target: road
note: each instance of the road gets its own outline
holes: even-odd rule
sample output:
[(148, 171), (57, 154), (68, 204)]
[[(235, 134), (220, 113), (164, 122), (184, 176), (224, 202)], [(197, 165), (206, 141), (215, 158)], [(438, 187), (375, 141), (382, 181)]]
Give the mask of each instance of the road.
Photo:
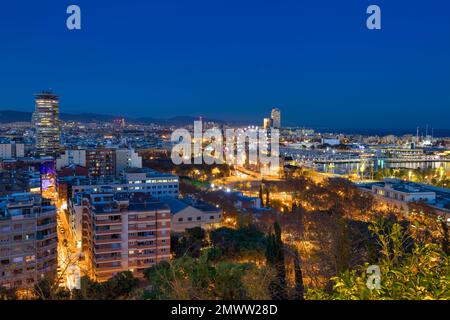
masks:
[(70, 234), (69, 224), (65, 213), (61, 206), (57, 204), (58, 210), (57, 216), (58, 224), (58, 276), (60, 280), (60, 285), (70, 289), (77, 288), (78, 289), (81, 275), (79, 261), (79, 257), (76, 248), (75, 243), (71, 237)]

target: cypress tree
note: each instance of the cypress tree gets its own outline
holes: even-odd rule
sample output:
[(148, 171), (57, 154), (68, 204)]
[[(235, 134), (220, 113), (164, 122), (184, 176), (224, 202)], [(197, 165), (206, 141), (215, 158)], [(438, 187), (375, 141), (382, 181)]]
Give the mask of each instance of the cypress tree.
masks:
[(449, 238), (447, 221), (444, 219), (442, 219), (441, 222), (442, 229), (443, 233), (442, 246), (443, 251), (448, 255), (450, 255), (450, 245)]
[(336, 253), (335, 251), (336, 270), (337, 274), (341, 274), (349, 268), (350, 260), (350, 245), (351, 247), (349, 236), (349, 230), (347, 222), (345, 218), (341, 214), (337, 214), (337, 217), (335, 217), (336, 225)]
[(270, 284), (270, 288), (273, 300), (283, 300), (286, 296), (285, 292), (286, 286), (286, 276), (285, 265), (284, 250), (283, 243), (281, 239), (281, 230), (280, 225), (276, 222), (274, 225), (274, 232), (269, 234), (267, 238), (266, 247), (266, 258), (268, 263), (276, 269), (277, 279)]
[(295, 283), (295, 294), (294, 299), (297, 300), (304, 300), (304, 286), (302, 273), (301, 266), (301, 261), (297, 250), (294, 249), (294, 263)]
[(261, 206), (264, 207), (264, 203), (263, 192), (263, 188), (261, 183), (259, 190), (259, 199), (260, 197)]
[(266, 207), (269, 207), (270, 205), (270, 193), (269, 188), (270, 187), (266, 186)]

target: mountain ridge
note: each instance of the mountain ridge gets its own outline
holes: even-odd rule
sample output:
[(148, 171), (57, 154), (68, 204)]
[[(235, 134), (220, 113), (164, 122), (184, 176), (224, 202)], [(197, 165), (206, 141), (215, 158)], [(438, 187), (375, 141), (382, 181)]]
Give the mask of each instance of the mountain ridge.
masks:
[[(136, 124), (146, 124), (169, 125), (179, 125), (179, 126), (191, 124), (196, 120), (198, 120), (198, 117), (188, 116), (175, 116), (167, 118), (137, 117), (128, 117), (117, 115), (90, 113), (71, 114), (69, 113), (60, 113), (60, 119), (64, 121), (89, 122), (96, 122), (100, 123), (105, 122), (111, 122), (119, 118), (124, 118), (127, 123)], [(32, 112), (24, 111), (16, 111), (8, 109), (0, 110), (0, 123), (25, 122), (31, 122)], [(238, 122), (228, 122), (223, 120), (204, 118), (204, 121), (220, 123), (221, 124), (232, 123), (236, 124)]]

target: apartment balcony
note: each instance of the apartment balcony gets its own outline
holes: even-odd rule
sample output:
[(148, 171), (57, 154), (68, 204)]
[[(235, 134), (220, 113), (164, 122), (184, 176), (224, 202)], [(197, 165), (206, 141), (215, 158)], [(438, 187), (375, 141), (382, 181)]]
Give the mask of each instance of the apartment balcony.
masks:
[(20, 274), (14, 274), (12, 273), (6, 274), (0, 277), (0, 286), (3, 284), (9, 283), (13, 281), (23, 280), (21, 281), (23, 281), (27, 279), (27, 278), (34, 277), (35, 270), (32, 271), (26, 271)]
[(156, 218), (154, 217), (144, 217), (140, 218), (128, 218), (128, 222), (130, 223), (131, 222), (156, 222)]
[(50, 223), (38, 226), (36, 228), (37, 231), (42, 231), (47, 229), (56, 228), (57, 226), (57, 222), (54, 222)]
[(147, 262), (143, 263), (135, 262), (130, 262), (129, 265), (130, 268), (140, 268), (144, 269), (149, 268), (156, 264), (156, 260), (153, 262)]
[(148, 232), (152, 231), (156, 232), (157, 228), (157, 227), (155, 224), (154, 226), (144, 227), (128, 227), (128, 231), (139, 232)]
[(123, 270), (122, 266), (120, 265), (121, 264), (117, 265), (113, 263), (106, 263), (96, 266), (95, 267), (95, 272), (96, 274), (100, 273), (109, 272), (119, 272)]
[(110, 244), (120, 244), (122, 241), (123, 240), (119, 238), (119, 239), (110, 238), (108, 239), (94, 239), (94, 243), (95, 245)]
[(52, 260), (57, 258), (57, 254), (55, 251), (55, 253), (44, 256), (39, 256), (36, 260), (37, 263), (41, 263)]
[(122, 223), (122, 221), (120, 220), (95, 220), (94, 222), (95, 226), (102, 226), (117, 225), (121, 225)]
[(94, 246), (94, 253), (95, 255), (98, 254), (117, 253), (123, 252), (121, 247), (115, 248), (117, 247), (108, 246), (110, 247), (100, 248), (95, 248)]
[(57, 263), (56, 261), (50, 265), (49, 265), (45, 267), (39, 268), (38, 267), (37, 272), (42, 274), (56, 271), (57, 269)]
[(58, 240), (57, 237), (56, 233), (54, 233), (52, 237), (49, 237), (49, 239), (46, 239), (42, 240), (36, 239), (36, 247), (39, 249), (43, 247), (46, 247), (53, 244), (56, 244)]
[(49, 209), (44, 211), (44, 210), (40, 213), (38, 215), (39, 218), (44, 218), (49, 217), (56, 216), (56, 208), (52, 209), (51, 208)]
[(46, 246), (38, 247), (36, 248), (36, 252), (38, 255), (41, 254), (46, 254), (44, 253), (52, 250), (56, 250), (58, 246), (58, 241), (56, 240), (50, 243), (45, 245)]
[(6, 241), (2, 241), (0, 244), (0, 248), (3, 247), (9, 247), (15, 243), (14, 241), (10, 240)]
[(137, 250), (146, 249), (155, 249), (156, 247), (156, 243), (152, 244), (147, 244), (143, 245), (145, 244), (140, 245), (134, 244), (129, 244), (128, 248), (131, 249), (139, 249)]
[(128, 235), (128, 240), (131, 241), (154, 241), (156, 240), (156, 236), (155, 235), (143, 236), (134, 236)]
[(36, 236), (36, 240), (39, 241), (47, 240), (52, 238), (56, 238), (57, 236), (56, 229), (54, 232), (44, 235), (40, 234), (42, 235), (37, 234)]
[(149, 254), (133, 254), (128, 256), (128, 259), (131, 260), (148, 259), (152, 259), (156, 258), (156, 252)]
[(94, 273), (95, 273), (95, 277), (97, 281), (102, 282), (106, 281), (113, 277), (115, 274), (124, 270), (123, 268), (119, 268), (115, 267), (117, 268), (104, 269), (106, 270), (100, 270), (96, 269)]
[(97, 256), (99, 255), (94, 255), (94, 263), (98, 264), (105, 263), (120, 262), (122, 258), (120, 257), (122, 256), (117, 256), (101, 257)]
[(121, 230), (94, 230), (94, 235), (109, 235), (121, 233)]
[(45, 254), (42, 252), (47, 252), (48, 250), (52, 250), (57, 248), (58, 246), (58, 244), (56, 243), (52, 243), (45, 246), (46, 247), (37, 248), (36, 252), (37, 252), (38, 256), (40, 254)]
[(101, 217), (108, 216), (121, 216), (122, 213), (118, 210), (114, 210), (112, 211), (94, 211), (95, 216), (103, 216)]

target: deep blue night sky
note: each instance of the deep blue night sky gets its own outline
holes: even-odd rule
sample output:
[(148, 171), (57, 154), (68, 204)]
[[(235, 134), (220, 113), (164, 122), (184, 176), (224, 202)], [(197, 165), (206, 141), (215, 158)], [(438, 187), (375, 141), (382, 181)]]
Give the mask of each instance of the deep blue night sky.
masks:
[[(92, 112), (134, 116), (167, 117), (177, 115), (200, 115), (216, 118), (258, 121), (269, 113), (272, 106), (281, 107), (283, 124), (351, 128), (413, 128), (427, 124), (436, 128), (449, 128), (450, 110), (450, 2), (446, 0), (353, 0), (349, 1), (321, 0), (134, 0), (127, 1), (99, 0), (47, 0), (31, 1), (1, 0), (0, 8), (0, 109), (33, 110), (33, 93), (50, 87), (61, 96), (61, 111), (69, 113)], [(66, 27), (66, 7), (71, 4), (80, 5), (82, 12), (82, 31), (69, 31)], [(371, 31), (366, 28), (366, 9), (369, 4), (378, 4), (382, 10), (382, 31)]]

